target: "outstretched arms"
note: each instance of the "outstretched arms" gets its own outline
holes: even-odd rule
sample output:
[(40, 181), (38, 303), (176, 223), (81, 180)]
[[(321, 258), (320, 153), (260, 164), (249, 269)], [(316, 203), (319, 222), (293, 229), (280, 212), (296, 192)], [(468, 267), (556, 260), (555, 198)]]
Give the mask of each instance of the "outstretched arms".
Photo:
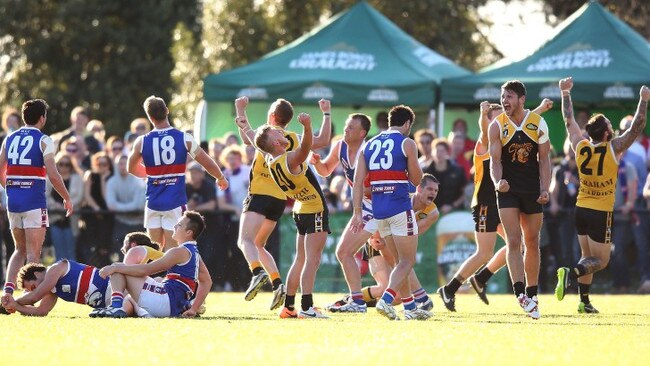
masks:
[(311, 149), (316, 150), (324, 147), (330, 144), (331, 132), (331, 105), (330, 101), (322, 98), (319, 102), (319, 107), (323, 114), (323, 121), (318, 136), (314, 136), (312, 145)]
[(645, 128), (647, 120), (646, 116), (648, 105), (648, 101), (650, 98), (650, 89), (645, 85), (640, 88), (640, 97), (638, 105), (631, 127), (620, 136), (612, 140), (612, 146), (616, 154), (620, 154), (629, 148), (639, 135)]
[(572, 76), (559, 81), (559, 85), (562, 95), (562, 114), (572, 147), (575, 151), (577, 145), (583, 138), (579, 127), (574, 118), (574, 114), (570, 92), (573, 86)]

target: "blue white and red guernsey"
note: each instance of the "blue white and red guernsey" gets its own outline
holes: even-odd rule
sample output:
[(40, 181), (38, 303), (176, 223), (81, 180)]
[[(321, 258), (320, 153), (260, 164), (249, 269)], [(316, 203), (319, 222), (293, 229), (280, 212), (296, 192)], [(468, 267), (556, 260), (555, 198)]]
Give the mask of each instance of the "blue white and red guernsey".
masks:
[(388, 130), (382, 132), (366, 143), (364, 150), (364, 156), (368, 171), (371, 189), (373, 215), (375, 219), (385, 219), (406, 211), (412, 210), (412, 205), (409, 195), (409, 183), (407, 171), (407, 159), (402, 146), (406, 138), (398, 131)]
[(174, 128), (170, 127), (163, 129), (154, 129), (144, 136), (142, 142), (142, 157), (148, 178), (146, 192), (147, 208), (158, 211), (168, 211), (187, 204), (185, 184), (186, 161), (188, 152), (184, 138), (185, 133)]
[(66, 274), (57, 281), (53, 292), (60, 298), (65, 301), (88, 305), (94, 308), (102, 308), (110, 305), (110, 297), (106, 294), (109, 283), (109, 278), (104, 279), (99, 276), (99, 272), (97, 268), (73, 261), (67, 260), (63, 260), (60, 262), (67, 262), (68, 266)]
[(353, 186), (356, 165), (356, 161), (361, 149), (357, 152), (357, 156), (351, 158), (347, 155), (349, 150), (346, 142), (342, 140), (341, 143), (339, 153), (339, 159), (344, 170), (344, 173), (349, 186)]
[(42, 139), (47, 136), (35, 127), (24, 126), (7, 137), (5, 143), (5, 153), (7, 162), (6, 179), (6, 189), (9, 212), (24, 212), (36, 209), (42, 209), (47, 207), (46, 203), (45, 186), (46, 172), (41, 144)]
[(178, 264), (169, 269), (163, 281), (163, 285), (168, 295), (170, 303), (170, 316), (174, 317), (179, 316), (190, 307), (190, 300), (193, 299), (198, 286), (198, 279), (200, 255), (199, 255), (196, 242), (192, 241), (181, 244), (183, 245), (179, 246), (186, 249), (190, 252), (190, 257), (188, 261), (182, 264)]

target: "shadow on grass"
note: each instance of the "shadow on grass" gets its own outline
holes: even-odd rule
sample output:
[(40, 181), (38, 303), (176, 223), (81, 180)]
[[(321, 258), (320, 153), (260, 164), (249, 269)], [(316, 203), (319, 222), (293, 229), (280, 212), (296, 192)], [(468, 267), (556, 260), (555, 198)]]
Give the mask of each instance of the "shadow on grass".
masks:
[[(617, 326), (629, 326), (645, 328), (650, 327), (650, 323), (644, 315), (640, 314), (578, 314), (574, 315), (566, 314), (542, 314), (540, 323), (544, 325), (560, 326), (575, 325)], [(443, 322), (472, 323), (497, 324), (522, 324), (533, 320), (528, 318), (525, 314), (519, 313), (505, 313), (501, 314), (487, 313), (473, 313), (470, 317), (459, 314), (446, 314), (443, 316), (435, 316), (430, 321)]]

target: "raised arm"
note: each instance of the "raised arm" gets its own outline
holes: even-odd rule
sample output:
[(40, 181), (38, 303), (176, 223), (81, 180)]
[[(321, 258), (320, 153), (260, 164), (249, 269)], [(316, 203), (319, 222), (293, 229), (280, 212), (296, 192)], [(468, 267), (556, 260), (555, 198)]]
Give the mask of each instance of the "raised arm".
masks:
[(612, 140), (612, 146), (617, 155), (628, 149), (644, 129), (646, 124), (646, 116), (648, 104), (648, 100), (650, 99), (650, 89), (645, 85), (640, 88), (640, 99), (637, 108), (631, 127), (620, 136)]
[(406, 138), (403, 143), (404, 151), (406, 155), (407, 161), (407, 167), (408, 177), (412, 184), (416, 186), (420, 184), (423, 174), (423, 173), (418, 161), (417, 151), (417, 147), (414, 141), (410, 138)]
[(330, 145), (331, 131), (331, 105), (330, 101), (322, 98), (319, 102), (319, 106), (323, 114), (323, 121), (318, 136), (314, 136), (313, 141), (312, 150), (316, 150), (324, 147)]
[(339, 154), (342, 140), (337, 140), (332, 146), (329, 153), (325, 159), (321, 159), (320, 155), (316, 153), (311, 154), (310, 162), (316, 171), (320, 176), (325, 177), (330, 176), (338, 164), (339, 162)]
[(544, 98), (538, 107), (537, 107), (532, 111), (535, 113), (540, 115), (546, 112), (551, 109), (552, 109), (553, 105), (554, 104), (552, 100), (547, 98)]
[[(247, 122), (246, 108), (249, 101), (248, 97), (244, 96), (236, 99), (235, 101), (236, 117), (245, 119)], [(245, 145), (249, 145), (253, 144), (254, 132), (251, 135), (247, 133), (249, 131), (242, 130), (240, 127), (239, 132), (240, 137)]]
[(305, 113), (300, 113), (298, 120), (303, 126), (303, 138), (298, 148), (288, 153), (287, 162), (289, 170), (294, 174), (298, 174), (301, 164), (306, 161), (312, 147), (313, 138), (312, 131), (311, 118), (309, 114)]
[(476, 146), (477, 152), (475, 153), (482, 154), (487, 151), (488, 141), (488, 126), (490, 122), (488, 119), (488, 115), (490, 103), (486, 101), (482, 101), (480, 105), (480, 109), (479, 124), (480, 133), (478, 143), (481, 144)]
[(498, 123), (494, 122), (490, 124), (488, 131), (489, 144), (490, 158), (491, 156), (490, 166), (490, 175), (495, 187), (497, 191), (506, 192), (509, 190), (509, 185), (507, 181), (503, 179), (502, 180), (503, 168), (501, 160), (502, 150), (502, 145), (500, 135), (500, 131)]
[(569, 77), (559, 81), (559, 85), (562, 95), (562, 114), (571, 145), (575, 152), (577, 145), (583, 138), (579, 127), (574, 118), (574, 114), (570, 92), (573, 86), (573, 81), (571, 77)]

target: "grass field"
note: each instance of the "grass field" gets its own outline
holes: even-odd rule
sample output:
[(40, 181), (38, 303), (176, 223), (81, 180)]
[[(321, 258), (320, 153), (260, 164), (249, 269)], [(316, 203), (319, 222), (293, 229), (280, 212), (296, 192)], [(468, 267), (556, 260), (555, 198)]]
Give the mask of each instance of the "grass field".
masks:
[[(0, 322), (4, 343), (0, 365), (101, 365), (105, 364), (162, 365), (332, 365), (409, 364), (430, 365), (442, 362), (448, 365), (648, 365), (650, 358), (650, 296), (636, 296), (592, 295), (592, 302), (602, 313), (597, 315), (577, 314), (577, 296), (571, 294), (561, 303), (548, 294), (540, 297), (541, 320), (529, 319), (518, 306), (513, 295), (490, 295), (491, 306), (483, 305), (475, 295), (459, 295), (457, 299), (457, 313), (448, 313), (439, 300), (435, 297), (434, 317), (427, 321), (391, 322), (377, 314), (373, 307), (367, 314), (333, 314), (330, 320), (279, 319), (275, 312), (266, 311), (271, 295), (261, 294), (251, 302), (245, 302), (241, 293), (214, 293), (209, 295), (206, 315), (198, 319), (92, 319), (87, 316), (91, 308), (60, 301), (47, 318), (34, 318), (15, 315), (0, 317)], [(315, 301), (319, 304), (336, 300), (337, 294), (315, 294)]]

